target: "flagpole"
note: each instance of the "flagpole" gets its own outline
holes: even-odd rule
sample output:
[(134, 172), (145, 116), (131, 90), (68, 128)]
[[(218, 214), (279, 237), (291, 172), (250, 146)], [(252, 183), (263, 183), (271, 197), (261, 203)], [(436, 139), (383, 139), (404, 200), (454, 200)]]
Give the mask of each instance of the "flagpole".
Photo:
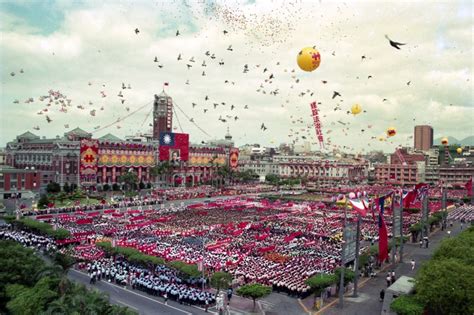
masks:
[(395, 222), (397, 218), (396, 219), (395, 210), (395, 191), (394, 193), (393, 191), (391, 200), (392, 218), (392, 253), (391, 257), (392, 265), (395, 265), (396, 243), (396, 239)]
[(343, 234), (343, 239), (341, 257), (341, 270), (340, 275), (339, 296), (339, 306), (342, 310), (343, 307), (344, 293), (344, 281), (345, 261), (345, 241), (346, 237), (345, 233), (346, 231), (347, 211), (348, 199), (347, 195), (345, 199), (344, 211), (344, 215)]
[(359, 260), (360, 240), (360, 225), (361, 217), (359, 212), (357, 215), (357, 224), (356, 241), (355, 265), (355, 271), (354, 284), (353, 297), (357, 297), (358, 295), (357, 291), (358, 287), (359, 270)]
[(403, 189), (402, 187), (400, 194), (400, 235), (401, 239), (400, 248), (400, 257), (399, 262), (402, 263), (403, 263), (403, 250), (404, 244), (403, 225)]

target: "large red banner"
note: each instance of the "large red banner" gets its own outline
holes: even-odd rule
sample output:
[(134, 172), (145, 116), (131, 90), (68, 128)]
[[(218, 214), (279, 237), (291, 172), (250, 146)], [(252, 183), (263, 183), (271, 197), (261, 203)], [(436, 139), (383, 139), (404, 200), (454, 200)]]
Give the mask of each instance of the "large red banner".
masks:
[(169, 161), (173, 162), (180, 161), (188, 161), (189, 157), (189, 134), (179, 133), (168, 133), (163, 136), (169, 136), (171, 140), (167, 143), (160, 140), (159, 153), (159, 161)]
[(88, 139), (83, 139), (80, 143), (80, 178), (81, 184), (95, 184), (96, 182), (98, 158), (98, 153), (99, 145), (98, 140)]

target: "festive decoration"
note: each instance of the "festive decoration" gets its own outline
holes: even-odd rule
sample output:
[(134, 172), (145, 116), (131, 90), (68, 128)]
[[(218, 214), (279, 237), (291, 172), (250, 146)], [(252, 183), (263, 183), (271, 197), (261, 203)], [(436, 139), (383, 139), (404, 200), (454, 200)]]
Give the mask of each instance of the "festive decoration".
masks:
[(387, 136), (388, 137), (392, 137), (396, 135), (396, 129), (393, 127), (389, 127), (386, 132)]
[(168, 161), (172, 160), (173, 162), (184, 161), (188, 161), (189, 155), (189, 134), (179, 133), (163, 132), (160, 134), (160, 138), (159, 157), (160, 161)]
[(456, 152), (459, 154), (461, 154), (463, 151), (464, 150), (460, 147), (456, 149)]
[(317, 106), (317, 102), (313, 102), (310, 104), (315, 128), (318, 141), (320, 145), (320, 147), (324, 148), (324, 144), (323, 142), (324, 140), (321, 128), (321, 125), (319, 117), (319, 111)]
[(98, 153), (99, 145), (98, 140), (93, 140), (83, 139), (80, 143), (80, 168), (79, 172), (80, 174), (81, 183), (86, 184), (96, 184), (96, 179), (98, 159)]
[(358, 104), (354, 104), (351, 108), (351, 112), (353, 115), (357, 115), (362, 112), (362, 107)]
[(441, 140), (441, 144), (446, 146), (450, 143), (449, 142), (447, 137), (443, 137)]
[(297, 63), (300, 68), (305, 71), (309, 72), (313, 71), (319, 67), (321, 61), (321, 57), (319, 52), (313, 47), (305, 47), (298, 53), (297, 58)]
[(229, 159), (229, 164), (230, 168), (234, 170), (237, 169), (238, 165), (239, 149), (237, 148), (233, 148), (230, 150)]
[(126, 166), (130, 167), (133, 166), (137, 167), (142, 166), (142, 167), (153, 166), (155, 165), (155, 160), (154, 156), (152, 152), (145, 152), (139, 151), (135, 152), (131, 151), (116, 150), (114, 153), (110, 153), (100, 154), (100, 157), (98, 163), (99, 166), (105, 166), (110, 167), (115, 166), (117, 167)]

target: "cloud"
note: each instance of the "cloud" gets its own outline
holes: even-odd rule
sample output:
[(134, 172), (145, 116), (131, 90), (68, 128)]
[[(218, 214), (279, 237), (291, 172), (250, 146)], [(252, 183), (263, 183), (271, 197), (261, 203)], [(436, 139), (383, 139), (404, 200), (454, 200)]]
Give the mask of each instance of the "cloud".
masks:
[[(464, 14), (466, 2), (439, 4), (395, 2), (339, 3), (291, 2), (269, 5), (267, 1), (222, 2), (207, 5), (160, 2), (87, 2), (74, 6), (62, 0), (56, 8), (64, 16), (56, 29), (46, 34), (41, 32), (30, 17), (22, 17), (6, 9), (2, 9), (2, 60), (8, 61), (2, 69), (1, 118), (0, 143), (4, 144), (19, 134), (37, 125), (42, 129), (37, 134), (52, 136), (65, 133), (64, 124), (92, 131), (94, 127), (107, 125), (142, 107), (137, 113), (115, 125), (96, 134), (100, 136), (109, 132), (121, 137), (132, 134), (147, 132), (154, 94), (160, 94), (164, 82), (171, 83), (167, 91), (182, 111), (215, 138), (222, 138), (228, 125), (238, 145), (259, 142), (263, 144), (289, 142), (298, 137), (301, 144), (303, 135), (315, 143), (315, 133), (310, 115), (309, 102), (316, 100), (321, 102), (320, 112), (323, 131), (334, 145), (351, 147), (355, 150), (378, 148), (391, 152), (399, 144), (406, 144), (415, 124), (431, 123), (436, 133), (461, 138), (472, 135), (472, 41), (471, 34), (472, 16)], [(58, 105), (52, 105), (49, 112), (53, 122), (49, 123), (37, 112), (47, 106), (37, 99), (51, 89), (58, 90), (70, 97), (73, 105), (66, 114), (58, 112)], [(296, 54), (303, 46), (316, 46), (322, 55), (321, 67), (311, 73), (304, 73), (296, 67)], [(208, 138), (176, 108), (183, 131), (190, 133), (194, 143)], [(389, 126), (397, 127), (398, 135), (386, 143), (371, 138), (382, 135)], [(354, 117), (346, 114), (353, 103), (360, 103), (366, 112)], [(408, 43), (400, 50), (392, 49), (384, 37), (385, 33), (397, 41)], [(123, 82), (133, 88), (122, 90), (126, 102), (122, 105), (118, 96)], [(237, 122), (230, 118), (225, 125), (217, 119), (224, 115), (239, 116)], [(342, 94), (342, 98), (331, 99), (334, 89)], [(23, 103), (29, 96), (36, 98), (33, 104)], [(262, 122), (270, 129), (264, 132), (259, 129)], [(215, 60), (205, 55), (206, 50), (215, 55)], [(91, 109), (97, 109), (95, 118), (89, 115)], [(243, 73), (245, 63), (249, 68), (248, 73)], [(107, 98), (101, 98), (101, 90), (106, 93)], [(19, 99), (21, 104), (13, 104), (14, 99)], [(277, 96), (269, 93), (278, 89)], [(179, 28), (181, 36), (174, 36)], [(77, 109), (82, 104), (87, 110)], [(271, 73), (276, 79), (268, 80)], [(226, 50), (230, 44), (234, 51)], [(176, 60), (179, 53), (183, 60)], [(193, 65), (188, 71), (186, 64)]]

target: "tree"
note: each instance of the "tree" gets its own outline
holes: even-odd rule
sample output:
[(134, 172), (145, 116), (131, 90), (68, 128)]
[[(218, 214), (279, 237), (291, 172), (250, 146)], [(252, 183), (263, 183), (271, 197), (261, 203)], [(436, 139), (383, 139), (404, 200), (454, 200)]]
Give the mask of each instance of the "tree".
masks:
[(156, 178), (156, 177), (160, 177), (164, 176), (164, 180), (168, 183), (169, 182), (169, 178), (173, 172), (173, 168), (172, 164), (168, 161), (163, 161), (161, 162), (151, 169), (151, 175)]
[(46, 194), (43, 194), (38, 201), (37, 205), (39, 209), (45, 209), (50, 202)]
[(232, 279), (232, 275), (226, 272), (223, 272), (219, 271), (214, 273), (211, 277), (210, 282), (213, 287), (217, 289), (217, 295), (220, 291), (220, 289), (229, 287), (231, 285)]
[(268, 286), (266, 286), (256, 283), (252, 284), (249, 284), (241, 286), (237, 291), (237, 295), (238, 294), (244, 297), (251, 298), (253, 301), (253, 310), (255, 310), (256, 304), (256, 299), (258, 299), (264, 297), (268, 295), (272, 292), (272, 288)]
[(443, 240), (441, 244), (434, 254), (432, 258), (438, 260), (452, 258), (458, 259), (461, 262), (470, 265), (474, 265), (474, 229), (470, 228), (457, 236), (456, 238), (447, 239)]
[(115, 191), (119, 191), (120, 189), (119, 185), (116, 183), (115, 182), (112, 186), (112, 190)]
[(52, 301), (58, 297), (58, 293), (51, 289), (54, 285), (54, 280), (48, 277), (44, 277), (37, 282), (33, 287), (29, 288), (25, 286), (16, 284), (6, 286), (6, 292), (10, 300), (7, 304), (7, 309), (14, 315), (34, 315), (38, 314)]
[(309, 286), (310, 286), (314, 294), (314, 299), (316, 299), (316, 296), (320, 295), (323, 290), (328, 287), (332, 285), (337, 283), (338, 280), (334, 274), (321, 274), (310, 277), (304, 282)]
[(61, 188), (59, 184), (55, 182), (51, 182), (47, 184), (46, 191), (49, 193), (57, 193), (61, 191)]
[(128, 190), (131, 190), (136, 184), (138, 180), (138, 179), (137, 175), (132, 171), (130, 171), (126, 173), (120, 176), (119, 176), (118, 180), (121, 182), (124, 182)]
[(397, 313), (397, 315), (422, 315), (424, 310), (423, 304), (418, 301), (415, 296), (406, 296), (402, 295), (394, 300), (391, 304), (390, 307), (391, 310)]
[(145, 189), (146, 185), (145, 187), (145, 184), (142, 182), (139, 183), (139, 188), (141, 189)]
[(71, 187), (69, 183), (67, 182), (66, 182), (63, 187), (63, 191), (66, 193), (70, 193), (71, 191)]
[(456, 259), (450, 258), (448, 259), (433, 259), (423, 265), (417, 275), (415, 288), (417, 297), (430, 310), (430, 314), (450, 315), (459, 314), (474, 314), (474, 265), (467, 265)]
[(44, 267), (44, 262), (39, 257), (35, 256), (33, 250), (26, 248), (24, 248), (20, 245), (12, 241), (0, 241), (0, 313), (5, 313), (5, 306), (8, 300), (6, 293), (6, 286), (9, 284), (14, 284), (26, 286), (32, 286), (35, 282), (35, 275), (38, 269)]
[(104, 192), (105, 191), (109, 191), (111, 188), (109, 184), (104, 184), (103, 187)]
[(278, 185), (280, 181), (280, 177), (278, 175), (274, 174), (267, 174), (265, 177), (265, 181), (268, 182), (273, 185)]
[[(353, 281), (355, 276), (354, 270), (353, 272), (352, 269), (346, 268), (344, 268), (344, 287), (347, 286), (348, 283)], [(335, 269), (335, 275), (337, 280), (336, 285), (337, 283), (337, 288), (339, 288), (341, 273), (341, 267), (339, 267)]]

